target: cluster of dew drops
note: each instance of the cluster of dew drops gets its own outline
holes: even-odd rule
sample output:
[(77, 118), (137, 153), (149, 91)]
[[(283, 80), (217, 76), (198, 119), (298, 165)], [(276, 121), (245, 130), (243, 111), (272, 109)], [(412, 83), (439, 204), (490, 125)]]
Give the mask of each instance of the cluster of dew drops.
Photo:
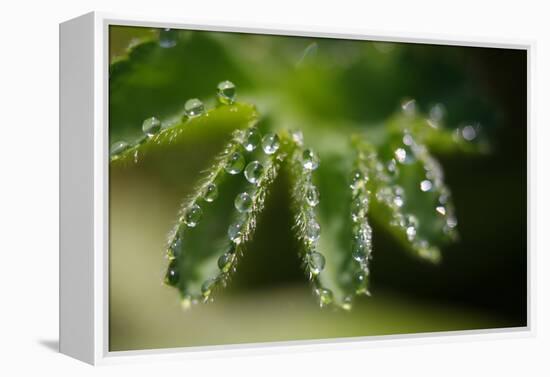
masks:
[[(352, 196), (351, 211), (351, 218), (353, 225), (352, 252), (351, 250), (352, 259), (357, 263), (359, 268), (353, 277), (353, 282), (355, 286), (355, 294), (361, 294), (370, 295), (368, 288), (369, 262), (372, 257), (373, 243), (372, 229), (367, 219), (367, 215), (369, 207), (370, 190), (366, 187), (369, 179), (363, 160), (359, 159), (359, 165), (352, 173), (350, 187)], [(344, 305), (350, 305), (351, 298), (347, 297), (345, 301)]]
[[(315, 209), (319, 203), (320, 197), (318, 189), (313, 182), (312, 177), (312, 173), (319, 167), (320, 159), (317, 153), (311, 149), (308, 148), (301, 151), (300, 162), (302, 166), (303, 201), (305, 206), (302, 210), (303, 212), (304, 240), (306, 244), (306, 253), (305, 257), (306, 265), (310, 275), (313, 280), (315, 291), (319, 299), (319, 305), (324, 306), (329, 305), (333, 300), (333, 295), (332, 291), (321, 286), (319, 282), (316, 278), (324, 269), (326, 262), (324, 255), (317, 250), (317, 244), (320, 238), (321, 228), (316, 216)], [(300, 133), (296, 132), (292, 135), (294, 140), (300, 147), (302, 144), (302, 138)]]
[[(112, 144), (110, 151), (111, 158), (116, 157), (131, 148), (137, 146), (158, 135), (163, 130), (169, 128), (169, 126), (165, 125), (156, 117), (152, 115), (152, 117), (145, 119), (142, 124), (142, 128), (143, 136), (133, 145), (125, 141), (118, 141)], [(218, 101), (222, 104), (233, 104), (236, 96), (236, 86), (231, 82), (226, 80), (219, 83), (217, 87), (217, 95)], [(191, 98), (184, 103), (184, 117), (187, 119), (191, 119), (199, 117), (205, 114), (205, 107), (202, 101), (197, 98)], [(137, 158), (137, 149), (136, 151), (136, 160)]]
[[(374, 166), (377, 175), (378, 181), (388, 183), (394, 181), (398, 176), (400, 167), (417, 163), (423, 164), (425, 175), (418, 183), (418, 188), (421, 192), (428, 193), (433, 192), (437, 194), (435, 213), (443, 218), (443, 232), (452, 239), (457, 237), (456, 231), (457, 221), (454, 212), (454, 208), (450, 200), (450, 191), (444, 183), (442, 169), (438, 162), (430, 155), (425, 145), (417, 142), (409, 130), (404, 130), (401, 141), (401, 145), (394, 150), (393, 157), (385, 166)], [(419, 239), (417, 233), (419, 222), (415, 215), (403, 213), (402, 209), (405, 203), (405, 192), (401, 186), (388, 184), (380, 187), (376, 194), (377, 199), (392, 209), (393, 213), (392, 225), (404, 230), (407, 238), (417, 250), (429, 257), (434, 255), (430, 249), (426, 240)], [(480, 125), (467, 125), (457, 128), (453, 133), (454, 142), (471, 142), (478, 137)], [(430, 110), (428, 119), (426, 119), (428, 126), (437, 129), (445, 111), (443, 105), (437, 104)], [(407, 116), (413, 116), (416, 111), (416, 105), (414, 100), (403, 101), (402, 107), (403, 113)]]
[[(171, 260), (165, 280), (168, 285), (176, 286), (179, 282), (179, 274), (176, 259), (182, 252), (182, 234), (185, 229), (192, 229), (198, 226), (201, 220), (204, 206), (215, 201), (218, 195), (218, 188), (215, 182), (218, 180), (218, 174), (228, 174), (234, 176), (243, 175), (251, 188), (236, 195), (234, 202), (234, 207), (240, 215), (228, 228), (227, 235), (229, 242), (228, 250), (218, 258), (218, 264), (221, 274), (213, 278), (208, 279), (202, 284), (201, 293), (204, 301), (208, 300), (213, 288), (234, 266), (237, 246), (242, 242), (248, 221), (255, 204), (255, 192), (266, 170), (261, 162), (256, 159), (247, 163), (246, 154), (254, 151), (260, 147), (264, 154), (269, 156), (275, 154), (280, 149), (280, 140), (278, 135), (274, 133), (267, 133), (262, 135), (256, 127), (252, 126), (236, 136), (238, 142), (230, 144), (224, 152), (223, 168), (210, 177), (203, 187), (199, 196), (185, 208), (179, 222), (179, 227), (169, 247), (168, 253)], [(218, 101), (223, 104), (233, 104), (235, 97), (235, 87), (230, 81), (223, 81), (218, 86)], [(185, 109), (187, 117), (194, 117), (201, 116), (204, 112), (204, 108), (201, 102), (195, 98), (186, 102)]]

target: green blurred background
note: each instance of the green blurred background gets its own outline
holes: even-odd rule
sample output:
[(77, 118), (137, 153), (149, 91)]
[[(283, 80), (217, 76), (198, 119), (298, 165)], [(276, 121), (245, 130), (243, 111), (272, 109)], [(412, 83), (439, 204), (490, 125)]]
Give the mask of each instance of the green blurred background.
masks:
[[(166, 118), (178, 112), (187, 98), (198, 97), (213, 105), (216, 84), (226, 78), (237, 84), (239, 100), (256, 104), (262, 114), (268, 114), (274, 103), (292, 113), (309, 120), (309, 130), (349, 122), (358, 128), (381, 123), (399, 108), (402, 98), (415, 98), (419, 108), (427, 113), (436, 103), (445, 105), (447, 125), (455, 127), (466, 122), (479, 122), (492, 150), (488, 155), (438, 154), (455, 200), (460, 241), (444, 247), (442, 263), (434, 265), (415, 259), (384, 231), (374, 226), (374, 257), (371, 273), (372, 298), (359, 298), (350, 312), (319, 309), (302, 270), (292, 232), (287, 183), (283, 176), (275, 184), (253, 240), (227, 289), (216, 295), (214, 302), (182, 311), (177, 290), (161, 285), (166, 266), (163, 254), (167, 231), (174, 221), (180, 201), (191, 193), (198, 177), (224, 142), (218, 135), (174, 154), (164, 164), (152, 163), (110, 170), (110, 303), (109, 323), (110, 351), (192, 346), (331, 338), (525, 326), (527, 322), (527, 209), (526, 52), (517, 50), (374, 42), (186, 31), (179, 32), (176, 45), (167, 52), (156, 47), (157, 29), (111, 26), (110, 141), (138, 139), (142, 120), (154, 114)], [(126, 48), (138, 40), (151, 46), (136, 50), (125, 60)], [(131, 64), (142, 59), (148, 64)]]

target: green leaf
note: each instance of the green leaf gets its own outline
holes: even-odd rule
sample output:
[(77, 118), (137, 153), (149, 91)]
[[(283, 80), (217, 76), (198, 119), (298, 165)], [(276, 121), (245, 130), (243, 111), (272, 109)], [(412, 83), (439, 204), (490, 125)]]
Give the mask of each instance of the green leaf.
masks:
[(441, 256), (438, 246), (456, 238), (456, 219), (449, 189), (444, 183), (443, 172), (438, 162), (429, 152), (425, 145), (418, 143), (410, 132), (406, 131), (390, 136), (385, 144), (377, 149), (361, 138), (356, 139), (357, 148), (369, 172), (369, 189), (373, 192), (372, 215), (378, 225), (384, 227), (417, 256), (433, 262), (438, 262)]
[(110, 134), (113, 139), (131, 139), (140, 134), (142, 122), (153, 115), (165, 122), (174, 116), (180, 116), (185, 101), (191, 98), (211, 98), (213, 88), (220, 82), (229, 78), (244, 88), (250, 81), (241, 67), (232, 60), (222, 45), (207, 33), (197, 33), (190, 31), (174, 31), (176, 43), (172, 48), (162, 48), (157, 38), (153, 39), (147, 38), (130, 48), (127, 54), (113, 62), (110, 67), (109, 90), (109, 114)]
[(268, 191), (278, 174), (280, 166), (286, 155), (283, 147), (271, 154), (265, 153), (261, 145), (245, 148), (248, 132), (258, 133), (257, 127), (253, 126), (244, 132), (236, 131), (232, 140), (218, 157), (190, 198), (183, 203), (178, 218), (168, 240), (168, 256), (170, 260), (165, 282), (178, 288), (182, 297), (182, 303), (185, 308), (200, 300), (205, 301), (211, 300), (213, 291), (226, 285), (231, 275), (236, 269), (239, 258), (243, 255), (245, 246), (252, 236), (256, 227), (257, 219), (263, 209)]
[(292, 193), (295, 216), (295, 231), (302, 246), (301, 255), (305, 270), (321, 306), (337, 306), (347, 310), (351, 309), (353, 295), (370, 295), (368, 288), (369, 262), (372, 256), (372, 231), (367, 219), (369, 195), (363, 180), (364, 168), (353, 162), (351, 156), (343, 151), (324, 154), (321, 160), (316, 152), (302, 146), (301, 138), (293, 138), (299, 140), (295, 144), (289, 169), (292, 177)]
[[(123, 165), (144, 163), (151, 165), (158, 166), (166, 160), (174, 160), (179, 151), (186, 151), (194, 154), (196, 149), (198, 154), (201, 150), (196, 143), (206, 144), (211, 142), (210, 139), (225, 135), (226, 141), (229, 134), (236, 129), (241, 129), (257, 122), (258, 115), (254, 106), (242, 103), (236, 103), (229, 105), (223, 105), (208, 111), (202, 116), (190, 118), (185, 116), (175, 119), (173, 124), (163, 124), (159, 132), (150, 136), (144, 135), (133, 143), (128, 143), (126, 148), (111, 151), (111, 165), (115, 167)], [(118, 142), (114, 142), (112, 149), (116, 146)]]

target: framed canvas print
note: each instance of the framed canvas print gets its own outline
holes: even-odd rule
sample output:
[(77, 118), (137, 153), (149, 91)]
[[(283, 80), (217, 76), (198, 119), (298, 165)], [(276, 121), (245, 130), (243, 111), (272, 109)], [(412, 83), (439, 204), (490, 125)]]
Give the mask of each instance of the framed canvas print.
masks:
[(144, 19), (93, 13), (63, 23), (60, 27), (60, 203), (60, 351), (90, 363), (161, 357), (188, 357), (198, 351), (212, 354), (364, 344), (424, 337), (527, 333), (531, 332), (528, 232), (528, 152), (530, 43), (432, 40), (417, 36), (373, 34), (342, 30), (251, 28), (240, 25), (195, 25), (175, 20)]

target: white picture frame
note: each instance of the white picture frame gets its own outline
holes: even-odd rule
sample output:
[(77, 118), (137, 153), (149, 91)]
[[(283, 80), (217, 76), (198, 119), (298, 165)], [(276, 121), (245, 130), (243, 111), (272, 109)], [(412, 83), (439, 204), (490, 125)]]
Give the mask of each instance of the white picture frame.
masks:
[[(475, 330), (392, 336), (381, 336), (322, 340), (197, 347), (151, 350), (110, 352), (108, 346), (108, 295), (109, 289), (108, 266), (108, 187), (108, 29), (110, 25), (123, 25), (300, 36), (331, 37), (364, 40), (521, 49), (527, 51), (528, 77), (528, 188), (531, 175), (530, 163), (532, 150), (531, 109), (531, 76), (534, 46), (532, 41), (472, 39), (466, 40), (424, 35), (393, 34), (355, 30), (281, 26), (275, 25), (192, 23), (185, 20), (166, 18), (147, 18), (94, 12), (60, 23), (60, 352), (91, 364), (105, 364), (136, 361), (214, 357), (242, 354), (260, 354), (274, 352), (293, 352), (297, 350), (314, 350), (362, 348), (392, 343), (405, 343), (440, 342), (534, 336), (532, 255), (530, 242), (527, 246), (528, 273), (527, 300), (528, 325), (524, 327), (489, 330)], [(528, 219), (530, 224), (532, 210), (528, 199)]]

